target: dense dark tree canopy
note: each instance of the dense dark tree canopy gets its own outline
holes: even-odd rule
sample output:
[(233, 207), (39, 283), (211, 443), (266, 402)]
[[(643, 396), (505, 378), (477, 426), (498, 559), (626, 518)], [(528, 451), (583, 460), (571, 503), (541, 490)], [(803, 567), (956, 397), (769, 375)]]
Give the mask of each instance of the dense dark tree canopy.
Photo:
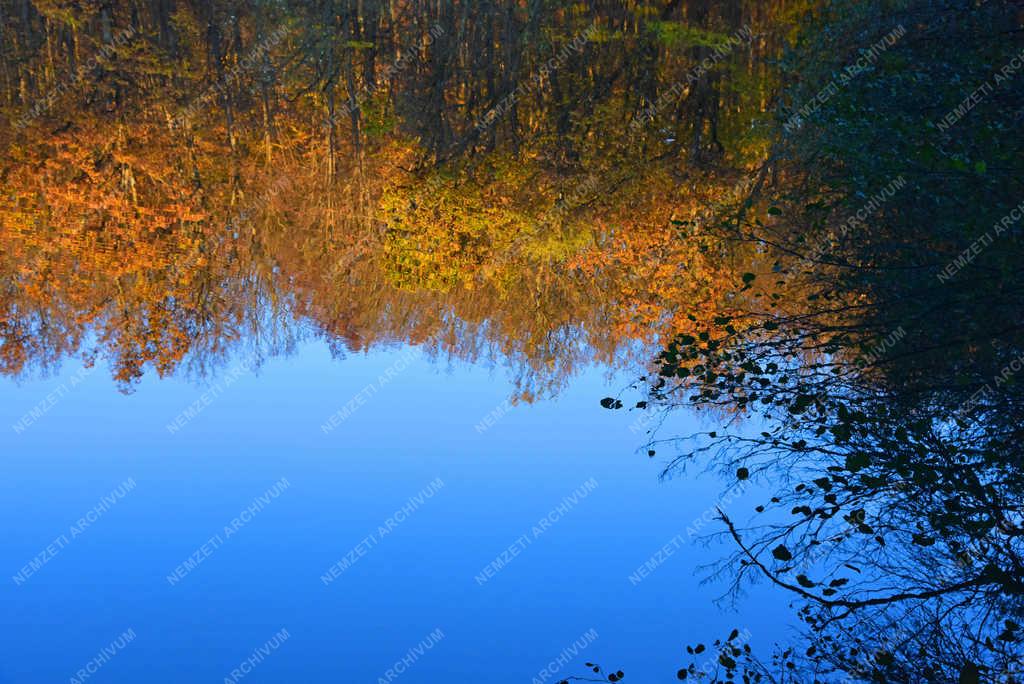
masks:
[(1011, 3), (908, 2), (824, 7), (783, 63), (789, 75), (779, 136), (765, 170), (769, 178), (719, 230), (723, 239), (758, 245), (763, 258), (743, 279), (760, 305), (720, 320), (698, 335), (678, 336), (664, 351), (651, 397), (664, 406), (688, 404), (729, 412), (757, 412), (765, 431), (729, 430), (687, 442), (671, 467), (707, 457), (741, 477), (786, 477), (753, 526), (745, 529), (722, 513), (722, 524), (739, 551), (718, 569), (771, 582), (796, 596), (811, 644), (782, 658), (802, 679), (840, 671), (869, 681), (1015, 681), (1021, 671), (1020, 624), (1024, 593), (1024, 503), (1021, 473), (1021, 312), (1022, 146), (1017, 130), (1024, 107), (1020, 8)]

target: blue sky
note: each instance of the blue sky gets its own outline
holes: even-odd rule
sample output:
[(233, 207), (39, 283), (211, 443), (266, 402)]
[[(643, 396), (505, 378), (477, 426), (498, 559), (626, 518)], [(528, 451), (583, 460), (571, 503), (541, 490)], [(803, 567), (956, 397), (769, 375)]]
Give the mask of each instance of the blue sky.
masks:
[[(582, 672), (586, 659), (626, 671), (629, 682), (671, 681), (685, 661), (684, 644), (721, 637), (734, 627), (749, 629), (755, 645), (782, 639), (786, 597), (756, 587), (735, 614), (713, 606), (722, 585), (702, 586), (698, 568), (729, 548), (702, 546), (685, 532), (731, 485), (707, 474), (658, 482), (661, 460), (637, 451), (644, 436), (629, 429), (639, 413), (603, 410), (597, 400), (626, 386), (630, 378), (607, 378), (599, 368), (581, 374), (558, 399), (501, 409), (513, 389), (500, 372), (467, 365), (440, 367), (405, 347), (333, 360), (323, 345), (311, 341), (286, 358), (271, 359), (256, 373), (222, 374), (202, 382), (147, 377), (132, 395), (119, 394), (103, 367), (69, 387), (80, 366), (70, 363), (55, 377), (2, 384), (0, 395), (0, 442), (6, 462), (0, 511), (8, 521), (0, 554), (5, 656), (0, 662), (0, 683), (66, 681), (129, 628), (136, 637), (86, 679), (91, 682), (220, 682), (283, 627), (290, 636), (243, 677), (245, 682), (376, 681), (436, 628), (445, 635), (400, 675), (405, 683), (484, 677), (497, 682), (529, 682), (585, 633), (598, 634), (552, 680)], [(128, 480), (135, 484), (54, 554), (45, 549)], [(289, 483), (225, 540), (223, 529), (283, 477)], [(173, 586), (166, 577), (218, 533), (223, 541)], [(525, 534), (530, 541), (483, 585), (473, 578)], [(337, 579), (326, 585), (320, 577), (370, 535), (377, 537)], [(677, 550), (637, 585), (627, 578), (667, 543)], [(10, 427), (63, 384), (58, 400), (21, 433)], [(752, 490), (726, 505), (740, 520), (765, 497)], [(206, 392), (209, 403), (172, 433), (167, 426)], [(330, 431), (321, 426), (362, 392), (363, 401)], [(682, 434), (698, 426), (682, 413), (665, 429)], [(439, 480), (443, 485), (408, 512), (409, 499)], [(19, 583), (12, 578), (41, 554), (47, 560)], [(377, 530), (405, 505), (407, 512), (384, 536)], [(563, 501), (587, 482), (596, 483), (567, 508)], [(497, 418), (488, 430), (474, 429), (493, 410)], [(556, 518), (538, 536), (532, 531), (541, 518)]]

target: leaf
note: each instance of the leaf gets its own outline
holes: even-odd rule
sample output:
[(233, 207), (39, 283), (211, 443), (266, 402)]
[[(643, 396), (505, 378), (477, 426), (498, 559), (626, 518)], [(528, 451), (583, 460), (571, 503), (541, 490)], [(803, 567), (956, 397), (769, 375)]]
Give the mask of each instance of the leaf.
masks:
[(749, 478), (749, 471), (746, 467), (741, 467), (736, 470), (736, 475), (739, 480), (745, 480)]
[(868, 455), (863, 453), (856, 453), (847, 455), (845, 464), (847, 469), (852, 472), (856, 472), (870, 464), (870, 459)]
[(804, 588), (812, 588), (816, 586), (816, 583), (810, 580), (806, 575), (801, 574), (796, 577), (797, 582)]
[(974, 663), (967, 661), (964, 665), (960, 672), (958, 680), (958, 684), (979, 684), (980, 680), (980, 672), (978, 668)]
[(772, 206), (767, 209), (767, 213), (770, 215), (780, 215), (782, 214), (782, 210), (780, 208), (773, 206)]
[(916, 533), (912, 535), (912, 540), (914, 544), (925, 547), (932, 546), (935, 542), (935, 538), (922, 534), (918, 534)]
[(792, 556), (788, 548), (781, 544), (774, 549), (773, 549), (772, 553), (775, 558), (780, 561), (787, 562), (792, 560)]
[(840, 423), (830, 428), (829, 429), (838, 442), (843, 442), (848, 441), (853, 433), (850, 426), (844, 423)]
[(797, 414), (801, 413), (814, 403), (814, 397), (806, 394), (799, 394), (796, 398), (794, 402), (789, 408), (790, 413)]

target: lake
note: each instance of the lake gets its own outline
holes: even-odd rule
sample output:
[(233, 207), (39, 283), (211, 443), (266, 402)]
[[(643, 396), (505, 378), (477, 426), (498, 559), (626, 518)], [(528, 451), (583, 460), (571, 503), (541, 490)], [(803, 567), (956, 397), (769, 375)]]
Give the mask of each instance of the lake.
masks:
[[(658, 466), (637, 450), (644, 440), (645, 413), (610, 415), (596, 401), (624, 384), (597, 367), (584, 370), (558, 399), (510, 407), (510, 385), (500, 372), (470, 364), (436, 362), (407, 347), (336, 359), (314, 341), (252, 373), (214, 375), (201, 385), (178, 379), (144, 381), (130, 397), (119, 394), (104, 369), (83, 374), (69, 365), (51, 378), (8, 385), (0, 413), (12, 426), (55, 391), (59, 399), (20, 433), (10, 435), (2, 514), (21, 523), (8, 534), (3, 556), (14, 579), (4, 588), (10, 658), (3, 668), (4, 682), (67, 679), (129, 628), (138, 636), (99, 673), (110, 681), (221, 681), (284, 628), (289, 636), (252, 671), (254, 681), (339, 678), (374, 682), (424, 640), (431, 645), (405, 678), (424, 681), (496, 671), (501, 679), (529, 681), (561, 658), (560, 676), (583, 671), (583, 661), (616, 661), (616, 667), (652, 679), (679, 666), (681, 644), (699, 641), (707, 630), (741, 624), (753, 634), (775, 635), (786, 618), (782, 598), (759, 591), (756, 610), (724, 615), (712, 602), (725, 588), (701, 585), (698, 569), (714, 551), (702, 544), (716, 504), (741, 512), (760, 500), (754, 488), (732, 487), (711, 476), (658, 483)], [(332, 430), (327, 420), (362, 391), (366, 400)], [(198, 400), (198, 413), (176, 430), (173, 421)], [(400, 371), (378, 386), (396, 362)]]
[(480, 678), (502, 682), (1019, 682), (1024, 636), (1024, 478), (1021, 473), (1024, 221), (1020, 167), (1024, 17), (1010, 0), (960, 7), (920, 0), (853, 3), (678, 0), (616, 2), (359, 0), (70, 3), (0, 0), (0, 450), (5, 458), (2, 624), (6, 647), (0, 682), (365, 681), (383, 684)]

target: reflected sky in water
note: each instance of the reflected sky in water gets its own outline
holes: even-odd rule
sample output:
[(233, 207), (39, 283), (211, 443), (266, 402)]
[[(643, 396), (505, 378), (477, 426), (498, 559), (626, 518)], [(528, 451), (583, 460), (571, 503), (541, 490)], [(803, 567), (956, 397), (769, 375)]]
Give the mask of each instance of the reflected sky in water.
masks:
[[(308, 343), (225, 386), (231, 367), (200, 382), (146, 377), (133, 395), (124, 396), (101, 367), (70, 387), (80, 368), (69, 364), (54, 378), (5, 382), (0, 400), (7, 466), (0, 512), (10, 524), (0, 558), (8, 576), (2, 590), (9, 657), (0, 667), (2, 683), (66, 680), (129, 628), (136, 635), (93, 681), (221, 681), (283, 628), (290, 635), (246, 677), (251, 681), (375, 681), (439, 627), (445, 636), (424, 651), (402, 681), (424, 682), (485, 676), (495, 681), (530, 681), (576, 642), (587, 645), (549, 680), (583, 672), (583, 661), (595, 660), (647, 681), (678, 669), (684, 645), (739, 624), (766, 638), (777, 637), (785, 596), (756, 593), (741, 615), (720, 611), (711, 604), (723, 587), (700, 585), (694, 569), (716, 552), (693, 542), (686, 532), (728, 487), (713, 476), (658, 482), (660, 461), (637, 451), (645, 439), (636, 422), (642, 412), (604, 412), (596, 399), (620, 391), (629, 381), (593, 367), (576, 378), (558, 399), (501, 409), (513, 389), (498, 370), (433, 363), (411, 348), (395, 348), (336, 360), (320, 343)], [(64, 385), (58, 401), (19, 434), (12, 428), (37, 401)], [(364, 404), (329, 432), (322, 429), (328, 417), (369, 386), (376, 386)], [(628, 578), (665, 545), (677, 550), (638, 583)], [(167, 425), (205, 392), (211, 402), (172, 434)], [(764, 497), (751, 489), (726, 505), (745, 514)], [(505, 566), (478, 581), (486, 566), (517, 544), (520, 550)], [(112, 502), (73, 536), (69, 529), (106, 497)], [(168, 580), (206, 542), (206, 554), (192, 570)], [(256, 511), (227, 539), (223, 528), (252, 505)], [(355, 549), (355, 562), (326, 581), (321, 578)], [(681, 413), (669, 429), (682, 432), (698, 425)], [(377, 531), (405, 505), (407, 513), (384, 535)], [(401, 359), (410, 359), (384, 386), (380, 378)], [(550, 526), (535, 535), (535, 525), (559, 507)], [(21, 569), (39, 555), (50, 556), (34, 571)], [(253, 504), (284, 477), (288, 484)], [(488, 428), (481, 422), (493, 410), (499, 418)]]

